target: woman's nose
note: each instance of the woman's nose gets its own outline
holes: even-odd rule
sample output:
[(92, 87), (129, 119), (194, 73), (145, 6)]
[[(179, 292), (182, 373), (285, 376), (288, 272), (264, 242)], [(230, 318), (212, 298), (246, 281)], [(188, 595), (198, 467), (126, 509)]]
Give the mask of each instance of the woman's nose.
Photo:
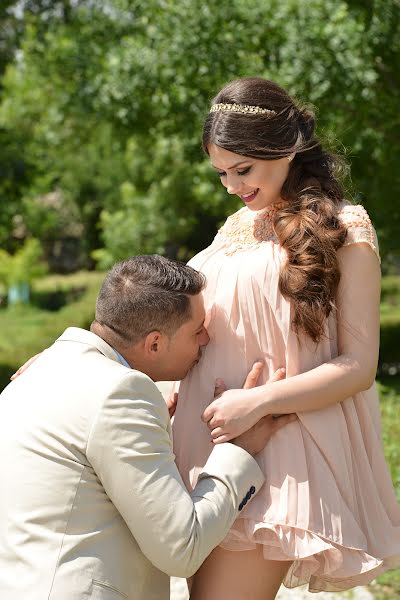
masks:
[(226, 181), (226, 188), (228, 193), (231, 194), (237, 194), (240, 189), (241, 182), (239, 177), (233, 176), (227, 176)]

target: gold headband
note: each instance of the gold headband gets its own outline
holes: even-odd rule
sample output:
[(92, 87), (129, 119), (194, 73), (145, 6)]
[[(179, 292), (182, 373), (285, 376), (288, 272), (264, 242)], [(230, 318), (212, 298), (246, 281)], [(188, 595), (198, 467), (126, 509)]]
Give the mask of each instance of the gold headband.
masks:
[(257, 106), (240, 104), (230, 103), (218, 103), (212, 105), (210, 109), (210, 113), (219, 112), (230, 112), (246, 114), (264, 114), (268, 116), (268, 117), (272, 117), (276, 115), (276, 111)]

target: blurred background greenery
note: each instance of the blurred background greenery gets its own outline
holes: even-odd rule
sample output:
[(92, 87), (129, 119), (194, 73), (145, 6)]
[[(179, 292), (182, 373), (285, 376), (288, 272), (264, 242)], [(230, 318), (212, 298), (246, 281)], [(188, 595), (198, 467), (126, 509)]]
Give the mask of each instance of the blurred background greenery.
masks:
[[(212, 97), (226, 81), (242, 76), (263, 76), (277, 81), (302, 102), (316, 107), (319, 134), (331, 148), (343, 154), (351, 166), (352, 179), (347, 182), (349, 198), (364, 204), (372, 217), (380, 242), (383, 274), (382, 327), (379, 379), (386, 455), (400, 494), (399, 440), (400, 360), (400, 167), (400, 0), (133, 0), (2, 0), (0, 7), (0, 369), (0, 389), (7, 383), (10, 374), (28, 357), (50, 344), (68, 325), (87, 326), (92, 318), (95, 297), (104, 272), (114, 261), (138, 253), (158, 252), (185, 260), (211, 241), (219, 224), (238, 206), (227, 196), (200, 149), (201, 127)], [(400, 574), (395, 571), (371, 587), (377, 598), (393, 598), (400, 593)]]

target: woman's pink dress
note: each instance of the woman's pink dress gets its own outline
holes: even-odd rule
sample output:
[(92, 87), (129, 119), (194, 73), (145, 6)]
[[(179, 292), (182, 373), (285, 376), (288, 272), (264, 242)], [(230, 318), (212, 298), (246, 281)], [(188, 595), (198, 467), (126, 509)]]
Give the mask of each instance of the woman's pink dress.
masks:
[[(262, 543), (265, 559), (294, 561), (283, 583), (288, 587), (309, 583), (310, 591), (339, 591), (367, 583), (386, 569), (400, 563), (400, 512), (382, 451), (381, 428), (376, 385), (368, 390), (322, 410), (299, 414), (299, 420), (287, 426), (274, 435), (257, 459), (266, 477), (266, 484), (257, 496), (242, 511), (222, 545), (229, 550), (249, 550)], [(317, 345), (303, 335), (300, 341), (291, 328), (292, 313), (291, 304), (278, 290), (279, 271), (286, 254), (274, 237), (272, 222), (277, 205), (258, 212), (252, 212), (246, 206), (227, 219), (211, 245), (191, 260), (191, 265), (207, 276), (205, 299), (210, 340), (199, 363), (180, 384), (179, 400), (174, 423), (174, 447), (180, 471), (189, 489), (194, 486), (198, 475), (212, 449), (209, 431), (200, 418), (205, 408), (213, 399), (215, 378), (222, 377), (228, 388), (240, 388), (253, 363), (261, 357), (265, 362), (262, 384), (280, 367), (285, 366), (288, 377), (307, 371), (338, 356), (336, 318), (332, 313), (326, 324), (326, 337)], [(346, 244), (365, 242), (378, 257), (376, 237), (367, 213), (362, 207), (342, 204), (339, 216), (348, 228)]]

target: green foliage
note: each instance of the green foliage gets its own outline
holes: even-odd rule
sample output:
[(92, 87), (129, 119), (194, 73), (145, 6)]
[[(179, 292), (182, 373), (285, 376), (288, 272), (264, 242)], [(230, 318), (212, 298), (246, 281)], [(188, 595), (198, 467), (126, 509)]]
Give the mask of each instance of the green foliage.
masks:
[(44, 242), (55, 241), (65, 235), (80, 235), (82, 228), (80, 222), (80, 216), (75, 205), (62, 195), (57, 189), (55, 192), (42, 196), (27, 197), (23, 198), (24, 219), (27, 227), (35, 236)]
[(0, 281), (6, 288), (25, 283), (30, 283), (35, 279), (42, 276), (46, 273), (46, 266), (40, 261), (42, 254), (42, 250), (38, 240), (32, 238), (27, 240), (21, 248), (13, 255), (9, 254), (0, 248)]
[[(277, 80), (298, 98), (317, 105), (321, 134), (340, 141), (353, 164), (354, 186), (370, 211), (378, 228), (383, 254), (396, 255), (400, 226), (400, 211), (396, 200), (400, 187), (397, 165), (400, 149), (398, 108), (400, 97), (400, 6), (397, 0), (342, 1), (332, 0), (270, 0), (235, 0), (216, 3), (209, 0), (169, 0), (86, 2), (24, 2), (25, 13), (17, 23), (19, 53), (6, 70), (0, 113), (0, 138), (18, 141), (6, 172), (7, 183), (0, 184), (0, 196), (9, 202), (7, 217), (0, 217), (0, 241), (6, 241), (6, 219), (21, 214), (29, 230), (43, 237), (29, 210), (31, 199), (59, 189), (76, 212), (83, 227), (82, 242), (88, 257), (94, 249), (103, 266), (122, 256), (145, 251), (165, 251), (185, 258), (208, 243), (219, 221), (235, 208), (227, 199), (201, 153), (200, 142), (202, 123), (212, 97), (227, 80), (246, 75), (260, 75)], [(24, 179), (16, 176), (16, 165), (23, 165)], [(0, 167), (8, 162), (0, 149)]]
[(400, 278), (397, 276), (385, 276), (382, 280), (381, 317), (381, 335), (380, 364), (383, 372), (396, 370), (400, 374), (400, 354), (399, 350), (400, 330)]
[(34, 292), (36, 297), (41, 294), (47, 294), (50, 290), (54, 293), (59, 291), (70, 295), (75, 289), (84, 290), (76, 301), (66, 305), (56, 312), (40, 309), (36, 306), (18, 306), (1, 310), (0, 315), (0, 389), (7, 385), (10, 376), (29, 358), (52, 344), (55, 340), (67, 327), (72, 326), (87, 328), (94, 317), (95, 301), (104, 275), (100, 273), (79, 272), (69, 276), (49, 276), (34, 283)]
[(397, 492), (398, 500), (400, 503), (400, 449), (398, 441), (400, 438), (400, 422), (398, 418), (400, 397), (400, 377), (387, 377), (382, 379), (378, 385), (381, 402), (381, 409), (383, 428), (383, 441), (386, 459), (390, 467), (393, 481)]
[(393, 323), (400, 323), (400, 278), (397, 276), (387, 276), (382, 279), (381, 308), (381, 324), (385, 325)]
[(131, 183), (125, 182), (121, 187), (121, 203), (119, 208), (112, 212), (104, 210), (101, 215), (100, 221), (103, 232), (104, 248), (93, 251), (93, 256), (96, 260), (100, 269), (107, 269), (117, 260), (121, 260), (135, 254), (157, 252), (162, 253), (167, 238), (166, 221), (158, 221), (156, 211), (147, 210), (155, 206), (154, 200), (151, 196), (145, 197), (138, 195)]

